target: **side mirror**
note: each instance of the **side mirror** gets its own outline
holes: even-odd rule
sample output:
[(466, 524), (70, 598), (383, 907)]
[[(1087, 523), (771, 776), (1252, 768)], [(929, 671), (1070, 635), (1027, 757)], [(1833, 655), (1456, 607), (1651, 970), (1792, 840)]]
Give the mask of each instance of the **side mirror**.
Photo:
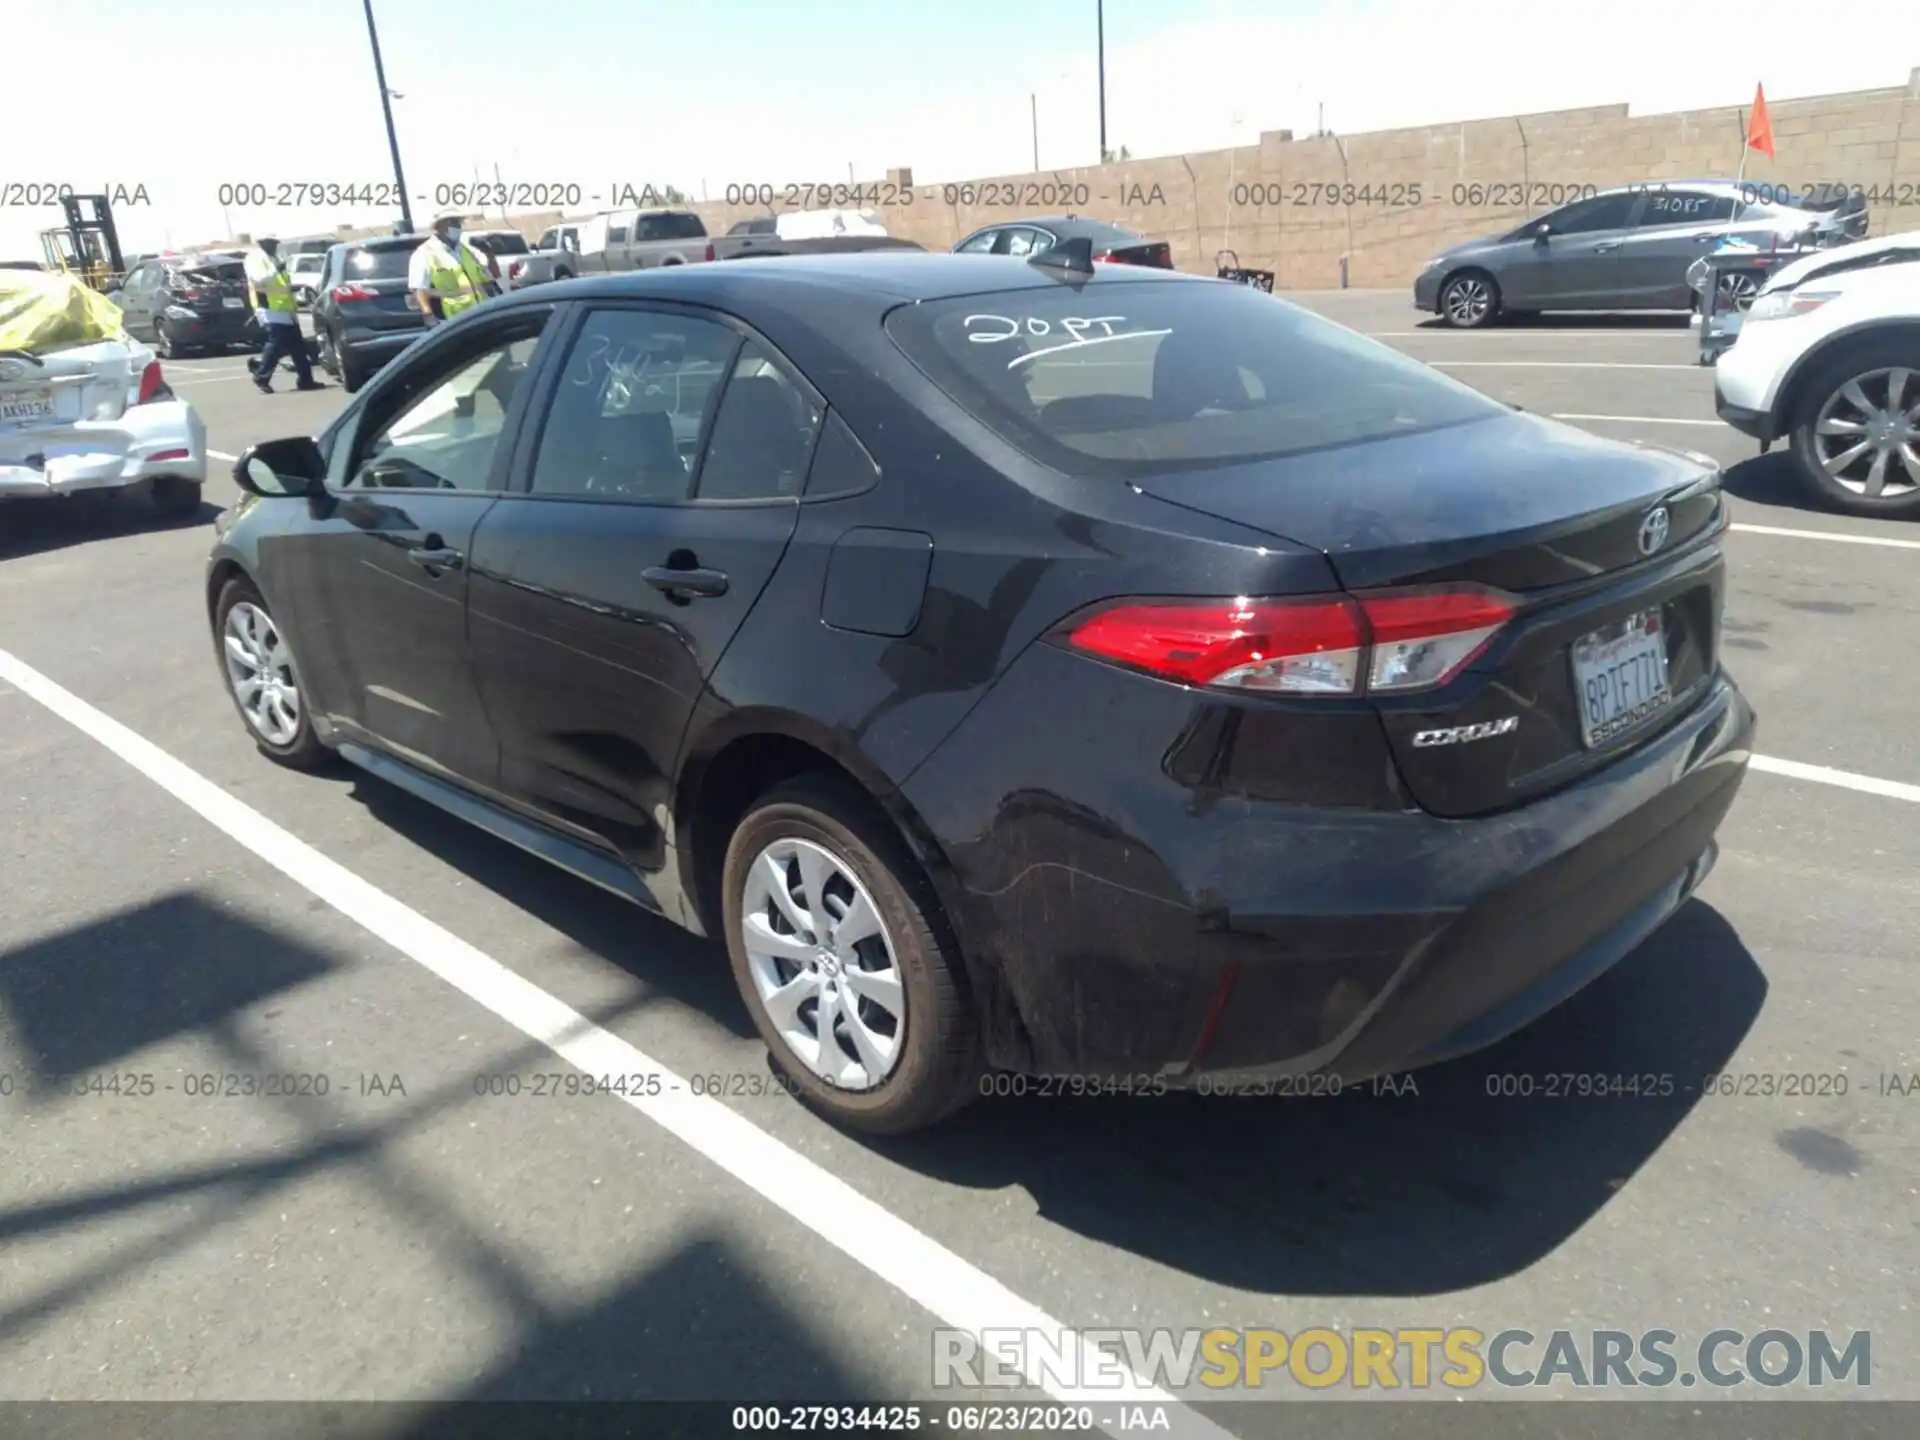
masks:
[(247, 448), (236, 462), (233, 473), (236, 482), (244, 491), (266, 498), (286, 498), (317, 495), (323, 491), (326, 466), (318, 445), (311, 437), (300, 436), (257, 443)]
[(1536, 244), (1543, 244), (1547, 242), (1553, 232), (1550, 222), (1543, 220), (1536, 223), (1532, 228), (1532, 236)]

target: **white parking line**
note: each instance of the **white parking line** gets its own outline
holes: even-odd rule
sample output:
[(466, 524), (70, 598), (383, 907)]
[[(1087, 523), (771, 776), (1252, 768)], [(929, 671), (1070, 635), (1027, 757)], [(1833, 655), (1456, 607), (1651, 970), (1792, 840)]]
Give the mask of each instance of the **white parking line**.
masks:
[(252, 375), (241, 373), (234, 374), (191, 376), (184, 378), (174, 375), (168, 375), (166, 382), (171, 389), (184, 385), (193, 386), (220, 383), (230, 383), (252, 379)]
[(223, 460), (236, 463), (239, 457), (237, 455), (212, 449), (208, 449), (206, 453), (211, 458)]
[(1642, 424), (1661, 424), (1720, 427), (1724, 422), (1714, 419), (1632, 416), (1557, 412), (1552, 414), (1551, 418), (1569, 421), (1595, 421)]
[(1754, 754), (1749, 761), (1753, 769), (1801, 780), (1805, 780), (1920, 804), (1920, 786), (1824, 767)]
[(1606, 329), (1500, 330), (1456, 330), (1436, 327), (1430, 329), (1402, 332), (1362, 332), (1373, 338), (1447, 338), (1450, 342), (1454, 337), (1494, 339), (1557, 339), (1561, 337), (1639, 339), (1679, 336), (1689, 333), (1679, 328), (1634, 330)]
[(1920, 549), (1920, 541), (1815, 530), (1809, 530), (1737, 523), (1728, 527), (1734, 531), (1790, 538), (1799, 538), (1884, 547), (1889, 548)]
[[(2, 649), (0, 677), (82, 732), (302, 887), (586, 1074), (660, 1074), (665, 1093), (619, 1097), (946, 1324), (975, 1334), (997, 1327), (1033, 1327), (1076, 1347), (1074, 1375), (1087, 1375), (1091, 1365), (1116, 1363), (1034, 1305), (832, 1174), (713, 1099), (691, 1093), (684, 1079), (476, 948), (362, 879), (154, 745)], [(1108, 1434), (1121, 1435), (1120, 1402), (1163, 1406), (1174, 1434), (1230, 1440), (1230, 1434), (1139, 1377), (1108, 1390), (1060, 1386), (1043, 1372), (1037, 1353), (1028, 1363), (1027, 1380), (1064, 1403), (1096, 1406), (1095, 1420)]]

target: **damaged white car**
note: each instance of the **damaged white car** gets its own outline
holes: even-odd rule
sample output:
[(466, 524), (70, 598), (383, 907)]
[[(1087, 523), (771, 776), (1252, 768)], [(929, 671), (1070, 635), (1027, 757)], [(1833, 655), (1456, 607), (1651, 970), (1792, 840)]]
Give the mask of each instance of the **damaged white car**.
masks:
[(163, 513), (191, 513), (199, 508), (207, 463), (205, 427), (194, 407), (170, 391), (153, 351), (124, 332), (118, 307), (77, 280), (60, 274), (0, 272), (0, 508), (14, 501), (97, 502), (117, 491), (143, 491)]

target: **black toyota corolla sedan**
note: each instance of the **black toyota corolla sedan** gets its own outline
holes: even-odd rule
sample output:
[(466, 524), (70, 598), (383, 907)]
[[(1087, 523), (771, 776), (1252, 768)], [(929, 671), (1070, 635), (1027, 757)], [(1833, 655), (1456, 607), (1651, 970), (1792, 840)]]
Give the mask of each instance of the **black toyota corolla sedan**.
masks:
[(662, 270), (539, 287), (490, 302), (432, 333), (367, 385), (320, 437), (259, 444), (236, 467), (247, 496), (221, 520), (205, 591), (221, 676), (260, 750), (295, 767), (338, 756), (725, 946), (746, 1005), (792, 1088), (838, 1123), (876, 1133), (929, 1125), (1005, 1070), (1154, 1089), (1223, 1077), (1370, 1077), (1488, 1046), (1556, 1004), (1640, 944), (1699, 884), (1745, 770), (1754, 717), (1719, 663), (1725, 512), (1715, 469), (1685, 453), (1613, 443), (1503, 406), (1347, 329), (1242, 285), (1089, 262), (1082, 241), (1035, 260), (881, 253)]

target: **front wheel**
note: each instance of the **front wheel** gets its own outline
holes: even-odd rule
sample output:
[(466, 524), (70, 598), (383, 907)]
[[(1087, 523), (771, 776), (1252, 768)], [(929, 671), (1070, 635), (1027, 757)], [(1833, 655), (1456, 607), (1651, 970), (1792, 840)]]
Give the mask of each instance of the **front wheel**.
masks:
[(961, 962), (929, 883), (888, 823), (844, 781), (805, 776), (763, 795), (737, 827), (726, 854), (722, 882), (726, 942), (737, 984), (778, 1071), (803, 1101), (837, 1125), (871, 1134), (901, 1134), (931, 1126), (969, 1101), (980, 1072), (975, 1018), (961, 977)]
[(1920, 341), (1889, 335), (1847, 346), (1817, 369), (1802, 392), (1794, 418), (1792, 448), (1804, 477), (1815, 492), (1843, 512), (1862, 516), (1907, 517), (1920, 515), (1920, 372)]
[(1491, 277), (1479, 272), (1465, 272), (1449, 279), (1443, 287), (1439, 299), (1439, 312), (1448, 325), (1457, 328), (1474, 328), (1487, 324), (1498, 314), (1500, 306), (1498, 289)]
[(215, 607), (214, 640), (231, 699), (261, 752), (277, 762), (295, 769), (313, 769), (326, 761), (330, 753), (313, 732), (294, 660), (262, 595), (249, 579), (237, 576), (225, 583)]

